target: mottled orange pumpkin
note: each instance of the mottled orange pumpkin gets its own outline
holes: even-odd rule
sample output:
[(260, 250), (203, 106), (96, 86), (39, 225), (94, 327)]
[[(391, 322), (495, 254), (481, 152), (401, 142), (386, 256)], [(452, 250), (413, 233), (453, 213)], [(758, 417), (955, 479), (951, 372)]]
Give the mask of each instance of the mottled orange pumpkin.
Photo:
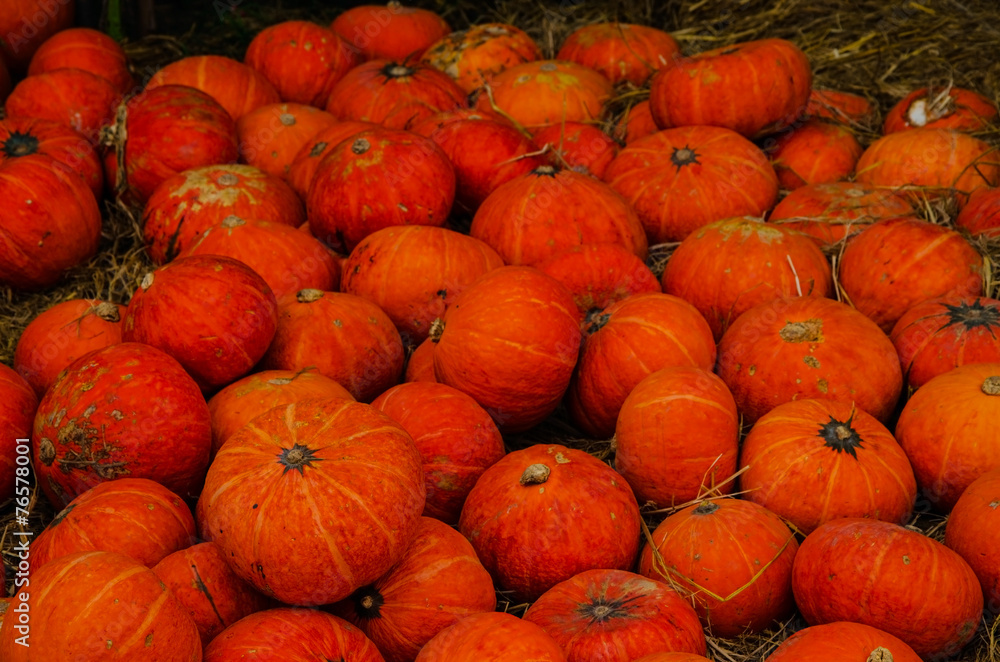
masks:
[(74, 68), (63, 68), (27, 77), (17, 84), (7, 98), (4, 106), (7, 117), (16, 118), (21, 117), (56, 121), (80, 133), (92, 142), (97, 143), (101, 129), (113, 119), (116, 106), (122, 96), (108, 80), (88, 71)]
[(433, 359), (435, 342), (429, 337), (419, 344), (410, 354), (407, 360), (403, 381), (406, 383), (413, 382), (437, 382), (436, 378)]
[(240, 157), (244, 162), (272, 175), (287, 178), (292, 161), (303, 146), (322, 130), (339, 123), (331, 114), (308, 105), (292, 103), (280, 103), (263, 105), (241, 116), (237, 123), (237, 134), (239, 143)]
[(773, 145), (767, 150), (782, 188), (793, 190), (806, 185), (828, 183), (843, 180), (853, 173), (855, 165), (863, 150), (855, 135), (846, 127), (838, 123), (815, 119), (810, 119), (793, 129), (777, 137)]
[(508, 662), (512, 660), (530, 660), (534, 662), (566, 662), (566, 658), (558, 644), (540, 627), (506, 612), (492, 612), (470, 615), (442, 631), (423, 647), (414, 662)]
[(379, 126), (369, 122), (348, 122), (336, 123), (320, 131), (304, 143), (291, 161), (286, 180), (303, 201), (307, 198), (314, 175), (322, 160), (330, 151), (342, 141), (361, 132)]
[(640, 87), (660, 68), (672, 65), (675, 58), (680, 57), (680, 46), (671, 35), (661, 30), (646, 26), (612, 22), (602, 23), (592, 23), (579, 28), (570, 34), (563, 43), (557, 55), (557, 59), (572, 61), (600, 72), (614, 84), (626, 81)]
[(21, 117), (0, 120), (0, 163), (35, 154), (49, 156), (57, 162), (53, 165), (67, 172), (72, 172), (82, 177), (99, 201), (103, 195), (104, 187), (103, 165), (93, 144), (81, 134), (62, 124), (48, 120)]
[(962, 556), (976, 574), (982, 587), (988, 612), (992, 614), (1000, 610), (1000, 543), (998, 522), (1000, 495), (1000, 469), (994, 469), (984, 473), (964, 490), (948, 517), (944, 541), (947, 546)]
[(799, 662), (806, 660), (813, 662), (842, 662), (846, 660), (891, 660), (895, 662), (922, 662), (920, 658), (911, 647), (897, 637), (867, 625), (846, 621), (839, 621), (827, 624), (807, 627), (797, 631), (784, 641), (766, 658), (764, 662)]
[(941, 128), (972, 132), (988, 128), (997, 117), (997, 108), (990, 99), (971, 90), (958, 87), (949, 86), (945, 88), (922, 88), (912, 91), (890, 109), (885, 118), (883, 129), (884, 134), (916, 128)]
[(548, 148), (550, 162), (554, 165), (563, 167), (601, 179), (608, 165), (618, 153), (619, 147), (617, 143), (597, 127), (577, 122), (565, 122), (544, 127), (534, 133), (534, 142), (541, 148)]
[(995, 237), (1000, 233), (1000, 189), (982, 188), (971, 195), (968, 202), (954, 219), (955, 226), (968, 231), (975, 236)]
[(518, 64), (537, 60), (543, 57), (542, 51), (531, 37), (522, 30), (512, 25), (501, 23), (487, 23), (472, 26), (467, 29), (450, 33), (431, 45), (422, 56), (422, 61), (440, 70), (453, 78), (464, 91), (471, 92), (489, 82), (495, 74)]
[(440, 15), (429, 9), (406, 6), (397, 1), (393, 0), (384, 5), (362, 5), (353, 7), (340, 13), (331, 24), (331, 29), (349, 44), (354, 52), (366, 60), (385, 58), (404, 60), (416, 60), (434, 42), (451, 32), (451, 27)]
[(180, 85), (195, 88), (209, 95), (224, 108), (235, 122), (247, 113), (263, 105), (281, 102), (279, 94), (267, 79), (256, 70), (236, 60), (218, 55), (197, 55), (183, 58), (163, 67), (152, 76), (145, 87), (146, 93), (164, 85)]
[(119, 43), (101, 31), (84, 27), (74, 27), (62, 31), (45, 40), (32, 57), (28, 69), (28, 75), (32, 76), (62, 68), (73, 68), (86, 70), (108, 80), (116, 91), (123, 95), (130, 92), (135, 82), (129, 70), (126, 53)]
[(874, 117), (875, 107), (867, 98), (854, 94), (837, 90), (812, 88), (805, 112), (807, 116), (827, 119), (850, 124), (867, 125)]

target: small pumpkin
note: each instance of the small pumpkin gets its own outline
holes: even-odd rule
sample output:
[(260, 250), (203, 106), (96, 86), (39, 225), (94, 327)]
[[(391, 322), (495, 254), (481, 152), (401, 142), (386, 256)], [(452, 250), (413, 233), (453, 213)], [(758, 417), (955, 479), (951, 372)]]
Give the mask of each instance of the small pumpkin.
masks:
[(601, 179), (608, 165), (618, 153), (619, 147), (615, 141), (597, 127), (577, 122), (564, 122), (543, 128), (534, 133), (534, 142), (540, 147), (549, 149), (549, 161), (554, 165), (566, 168)]
[(58, 122), (80, 133), (92, 142), (97, 142), (102, 127), (111, 121), (121, 96), (110, 81), (94, 73), (76, 68), (61, 68), (27, 77), (15, 86), (4, 105), (7, 117), (42, 119)]
[(671, 65), (680, 55), (680, 47), (677, 42), (669, 33), (647, 26), (613, 22), (587, 24), (577, 29), (566, 38), (557, 54), (557, 59), (571, 61), (592, 68), (605, 76), (615, 85), (626, 80), (636, 86), (641, 86), (660, 68)]
[(875, 106), (866, 98), (859, 95), (839, 90), (815, 88), (811, 90), (805, 113), (806, 116), (826, 119), (849, 124), (859, 124), (865, 127), (874, 118)]
[(203, 91), (224, 108), (234, 122), (249, 112), (264, 105), (281, 102), (279, 94), (267, 79), (256, 70), (234, 59), (218, 55), (192, 55), (168, 64), (152, 75), (145, 87), (145, 91), (149, 92), (162, 86), (182, 85)]
[(850, 129), (838, 123), (816, 119), (809, 119), (787, 132), (777, 136), (768, 152), (782, 188), (792, 190), (806, 185), (836, 182), (847, 178), (853, 173), (855, 164), (864, 150)]
[(404, 5), (397, 1), (393, 0), (384, 5), (359, 5), (343, 11), (332, 22), (331, 29), (347, 42), (362, 59), (369, 60), (380, 58), (388, 58), (416, 60), (430, 45), (451, 32), (451, 27), (440, 15), (429, 9)]
[(512, 660), (530, 660), (534, 662), (567, 662), (559, 645), (541, 627), (505, 612), (488, 612), (468, 616), (435, 635), (418, 653), (415, 662), (506, 662)]
[(134, 85), (134, 81), (128, 67), (127, 55), (121, 45), (107, 34), (95, 29), (83, 27), (73, 27), (59, 32), (43, 42), (31, 58), (28, 68), (28, 77), (63, 68), (73, 68), (85, 70), (108, 80), (116, 91), (123, 95), (131, 91)]
[(0, 120), (0, 163), (35, 154), (52, 157), (57, 163), (53, 165), (67, 172), (71, 171), (82, 177), (99, 201), (103, 195), (104, 187), (103, 165), (93, 145), (86, 137), (63, 124), (49, 120), (22, 117)]
[(972, 132), (988, 128), (991, 122), (997, 118), (998, 112), (997, 107), (987, 98), (971, 90), (958, 87), (949, 86), (943, 89), (931, 87), (913, 90), (889, 110), (883, 123), (883, 133), (885, 134), (917, 128), (943, 128)]
[(992, 469), (982, 474), (963, 491), (948, 517), (944, 541), (947, 546), (959, 554), (974, 571), (982, 587), (988, 612), (993, 613), (1000, 609), (1000, 565), (998, 557), (1000, 547), (997, 543), (997, 535), (1000, 530), (997, 526), (998, 502), (1000, 498), (1000, 469)]
[(764, 662), (796, 662), (806, 659), (816, 662), (840, 662), (847, 659), (866, 660), (891, 660), (895, 662), (920, 662), (920, 658), (911, 647), (897, 637), (876, 628), (861, 623), (838, 621), (831, 623), (807, 627), (795, 632), (766, 658)]
[(301, 147), (321, 131), (338, 123), (331, 114), (308, 105), (292, 103), (265, 104), (241, 116), (237, 123), (237, 131), (241, 160), (271, 175), (287, 179), (291, 164)]
[(450, 75), (465, 92), (471, 92), (489, 82), (494, 75), (517, 64), (542, 59), (542, 51), (528, 34), (513, 25), (501, 23), (483, 23), (446, 35), (428, 47), (420, 60)]

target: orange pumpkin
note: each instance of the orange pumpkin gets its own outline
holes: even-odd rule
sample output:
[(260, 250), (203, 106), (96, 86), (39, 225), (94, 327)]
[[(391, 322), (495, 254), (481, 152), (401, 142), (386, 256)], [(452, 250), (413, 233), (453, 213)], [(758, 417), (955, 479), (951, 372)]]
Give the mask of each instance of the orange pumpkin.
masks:
[(70, 68), (83, 69), (106, 79), (118, 93), (123, 95), (131, 91), (134, 84), (133, 78), (128, 68), (127, 56), (121, 45), (105, 33), (90, 28), (76, 27), (61, 31), (45, 41), (34, 54), (28, 67), (28, 75), (32, 76), (62, 68)]
[(530, 660), (534, 662), (567, 662), (559, 644), (540, 627), (511, 614), (502, 612), (490, 612), (467, 616), (439, 633), (420, 650), (414, 662), (508, 662), (512, 660)]
[(261, 106), (243, 115), (237, 122), (237, 133), (241, 159), (246, 163), (274, 176), (287, 178), (292, 161), (305, 144), (321, 131), (337, 123), (336, 119), (329, 113), (307, 105), (291, 103), (281, 103)]
[(657, 132), (659, 129), (653, 120), (648, 99), (630, 107), (621, 118), (614, 134), (616, 138), (628, 145), (640, 139)]
[(316, 133), (302, 145), (291, 161), (287, 175), (286, 180), (303, 201), (307, 198), (309, 190), (316, 171), (325, 156), (342, 141), (368, 129), (376, 128), (378, 125), (368, 122), (338, 122)]
[(419, 344), (410, 354), (407, 362), (403, 381), (406, 383), (413, 382), (437, 382), (436, 378), (433, 359), (435, 343), (432, 338), (429, 337)]
[(862, 146), (848, 128), (838, 123), (814, 119), (810, 119), (788, 132), (778, 136), (768, 152), (782, 188), (793, 190), (806, 185), (835, 182), (846, 178), (853, 173), (855, 165), (863, 150)]
[(263, 105), (281, 102), (279, 94), (267, 79), (256, 70), (236, 60), (218, 55), (197, 55), (183, 58), (163, 67), (152, 76), (144, 88), (147, 92), (165, 85), (183, 85), (197, 89), (209, 95), (226, 110), (235, 122), (247, 113)]
[(93, 143), (97, 142), (101, 129), (113, 119), (116, 106), (122, 96), (108, 80), (88, 71), (74, 68), (63, 68), (30, 76), (17, 84), (7, 98), (4, 106), (7, 117), (42, 119), (58, 122), (80, 133)]
[(988, 128), (991, 122), (997, 118), (997, 107), (987, 98), (971, 90), (949, 86), (943, 89), (933, 88), (923, 88), (912, 91), (901, 100), (887, 113), (883, 126), (884, 134), (916, 128), (941, 128), (972, 132)]
[(360, 5), (344, 11), (335, 18), (330, 28), (344, 39), (361, 58), (367, 60), (382, 58), (405, 60), (416, 60), (434, 42), (451, 32), (451, 27), (441, 16), (431, 10), (403, 5), (397, 1), (393, 0), (384, 5)]
[[(17, 483), (17, 458), (25, 449), (26, 440), (30, 437), (39, 400), (29, 383), (14, 370), (4, 364), (0, 364), (0, 433), (3, 452), (0, 456), (0, 494), (14, 496)], [(22, 493), (18, 495), (23, 499), (26, 495), (22, 484)]]
[(565, 122), (544, 127), (534, 133), (534, 142), (541, 148), (549, 148), (549, 161), (554, 165), (563, 167), (601, 179), (607, 167), (617, 154), (619, 150), (618, 144), (600, 129), (594, 126), (577, 122)]
[(837, 90), (812, 88), (805, 112), (806, 116), (827, 119), (850, 124), (859, 124), (863, 126), (869, 123), (874, 117), (875, 107), (867, 98), (858, 95)]
[(841, 662), (845, 660), (891, 660), (895, 662), (921, 662), (920, 658), (911, 647), (897, 637), (867, 625), (845, 621), (807, 627), (794, 633), (766, 658), (764, 662), (799, 662), (806, 659), (815, 662)]
[(1000, 234), (1000, 189), (984, 189), (979, 190), (970, 197), (968, 202), (961, 210), (954, 220), (955, 227), (969, 231), (973, 236), (984, 236), (990, 238)]
[(991, 614), (1000, 610), (1000, 546), (998, 538), (1000, 531), (997, 520), (998, 512), (997, 503), (1000, 498), (1000, 469), (994, 469), (984, 473), (964, 490), (948, 517), (944, 542), (951, 549), (959, 554), (973, 569), (983, 589), (987, 609)]
[(0, 120), (0, 163), (34, 154), (52, 157), (56, 162), (55, 166), (67, 172), (71, 171), (81, 176), (91, 189), (96, 199), (100, 200), (104, 191), (104, 180), (102, 163), (93, 144), (81, 134), (62, 124), (50, 120), (26, 118), (22, 117)]
[(432, 66), (452, 77), (465, 92), (471, 92), (489, 82), (493, 76), (512, 66), (541, 59), (543, 55), (541, 49), (527, 33), (512, 25), (501, 23), (487, 23), (472, 26), (465, 30), (453, 32), (443, 37), (428, 48), (421, 58), (423, 62)]
[(666, 32), (648, 26), (609, 22), (605, 23), (592, 23), (579, 28), (570, 34), (563, 43), (557, 55), (557, 59), (571, 61), (591, 68), (606, 76), (614, 85), (626, 80), (636, 86), (642, 86), (659, 68), (672, 65), (675, 58), (680, 57), (680, 48), (676, 40)]

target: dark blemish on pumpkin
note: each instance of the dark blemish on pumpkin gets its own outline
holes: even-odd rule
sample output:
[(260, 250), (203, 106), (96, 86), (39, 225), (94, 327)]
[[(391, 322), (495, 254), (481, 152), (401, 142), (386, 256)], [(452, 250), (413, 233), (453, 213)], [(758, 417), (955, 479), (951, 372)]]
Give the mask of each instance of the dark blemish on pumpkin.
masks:
[(908, 556), (905, 555), (901, 558), (903, 558), (903, 562), (905, 565), (909, 565), (910, 564), (910, 560)]
[(988, 504), (988, 508), (996, 510), (999, 505), (1000, 507), (1000, 500), (994, 500)]
[(343, 326), (342, 322), (340, 319), (336, 319), (332, 321), (334, 326), (339, 328)]
[(266, 578), (262, 565), (258, 563), (257, 565), (256, 563), (256, 570), (260, 575), (262, 579)]
[(447, 290), (445, 289), (441, 289), (436, 292), (437, 296), (442, 297), (440, 298), (444, 299), (447, 297)]
[(217, 608), (210, 590), (208, 588), (202, 579), (195, 563), (190, 566), (195, 578), (195, 586), (205, 596), (212, 608), (219, 623), (225, 623), (225, 620), (219, 612)]
[(816, 357), (811, 355), (806, 355), (808, 356), (803, 357), (803, 362), (807, 365), (811, 367), (816, 369), (820, 368), (820, 362)]
[(49, 526), (52, 527), (56, 526), (62, 522), (77, 506), (74, 504), (70, 504), (57, 515), (52, 521)]
[(186, 219), (186, 215), (182, 215), (178, 222), (174, 233), (169, 236), (165, 252), (168, 263), (176, 257), (179, 252), (178, 241), (181, 231)]
[(323, 150), (326, 148), (328, 143), (324, 142), (317, 142), (314, 146), (310, 152), (308, 157), (316, 157), (322, 154)]
[(151, 647), (153, 642), (153, 633), (151, 633), (146, 636), (145, 641), (145, 647)]
[(353, 274), (357, 275), (358, 274), (360, 273), (360, 265), (356, 265), (353, 270)]
[(751, 377), (752, 376), (754, 375), (756, 371), (756, 367), (755, 365), (751, 365), (748, 369), (748, 373)]
[(817, 382), (817, 388), (821, 393), (826, 394), (828, 393), (828, 382), (824, 379), (818, 379)]
[(369, 317), (368, 320), (369, 323), (378, 325), (378, 321), (377, 319), (373, 317)]
[(252, 509), (256, 509), (258, 508), (258, 504), (254, 503), (256, 504), (253, 504)]

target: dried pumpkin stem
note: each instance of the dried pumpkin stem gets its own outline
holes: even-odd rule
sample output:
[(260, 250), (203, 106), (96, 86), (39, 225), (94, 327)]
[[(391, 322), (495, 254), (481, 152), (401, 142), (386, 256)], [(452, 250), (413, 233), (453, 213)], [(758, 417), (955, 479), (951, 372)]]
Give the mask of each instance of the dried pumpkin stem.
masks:
[(547, 481), (551, 471), (548, 466), (539, 463), (531, 465), (526, 468), (520, 479), (520, 485), (526, 485), (541, 484)]

